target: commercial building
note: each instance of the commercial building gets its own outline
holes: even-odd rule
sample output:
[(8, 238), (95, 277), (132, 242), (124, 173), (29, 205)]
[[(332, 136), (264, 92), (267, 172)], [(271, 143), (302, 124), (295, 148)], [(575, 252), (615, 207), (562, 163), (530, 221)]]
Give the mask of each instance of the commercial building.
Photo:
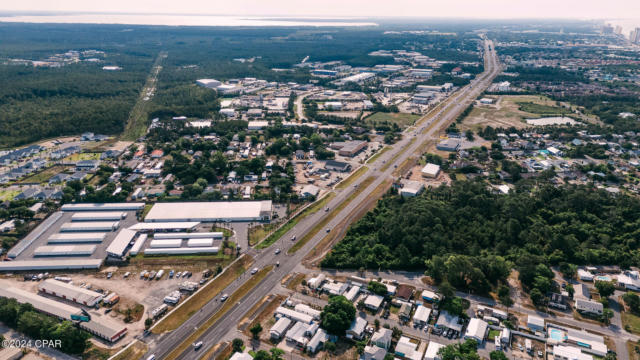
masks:
[(201, 222), (189, 221), (191, 222), (173, 221), (168, 222), (148, 222), (138, 223), (129, 227), (128, 229), (140, 232), (167, 232), (184, 231), (193, 230)]
[(191, 239), (204, 238), (223, 239), (223, 232), (193, 232), (191, 233), (183, 232), (181, 233), (163, 233), (155, 234), (153, 239)]
[(50, 257), (67, 256), (71, 257), (78, 256), (90, 256), (94, 253), (96, 249), (96, 245), (44, 245), (37, 247), (34, 251), (34, 257), (45, 257), (52, 256)]
[(75, 302), (82, 305), (90, 307), (94, 307), (102, 300), (103, 295), (99, 293), (72, 285), (71, 284), (53, 279), (47, 279), (38, 285), (38, 290), (41, 292)]
[(219, 251), (219, 247), (202, 247), (166, 248), (149, 248), (144, 250), (144, 255), (175, 255), (198, 254), (217, 254)]
[(107, 233), (60, 233), (51, 235), (47, 241), (48, 244), (60, 244), (83, 243), (101, 243), (104, 239)]
[(436, 178), (440, 172), (440, 166), (436, 164), (428, 163), (422, 168), (421, 173), (423, 177), (432, 178)]
[(330, 147), (335, 150), (338, 150), (339, 155), (344, 156), (352, 157), (367, 147), (367, 141), (357, 141), (337, 142), (331, 143)]
[(370, 72), (364, 72), (346, 77), (336, 81), (337, 85), (343, 85), (351, 82), (356, 83), (361, 83), (371, 79), (375, 77), (375, 74)]
[(71, 220), (74, 221), (118, 221), (122, 219), (126, 218), (127, 212), (115, 211), (114, 212), (108, 211), (103, 212), (79, 212), (73, 214)]
[(332, 160), (327, 160), (324, 167), (326, 170), (343, 172), (347, 172), (351, 170), (351, 165), (345, 162), (343, 162)]
[(62, 224), (60, 228), (60, 232), (89, 232), (93, 231), (108, 232), (117, 230), (119, 226), (119, 222), (105, 221), (97, 221), (93, 222), (74, 222)]
[(465, 335), (465, 339), (474, 339), (480, 343), (483, 342), (487, 332), (488, 327), (488, 323), (481, 319), (477, 318), (472, 318), (469, 323), (466, 330)]
[(103, 259), (84, 259), (80, 260), (76, 259), (65, 259), (63, 260), (17, 260), (4, 262), (0, 262), (0, 271), (29, 271), (52, 270), (70, 270), (93, 269), (99, 269), (103, 262)]
[(460, 144), (459, 141), (452, 139), (447, 139), (438, 143), (436, 146), (437, 149), (442, 151), (455, 152), (460, 148)]
[(195, 81), (198, 86), (199, 86), (207, 88), (214, 89), (223, 84), (219, 81), (214, 79), (199, 79)]
[(70, 211), (74, 212), (83, 211), (139, 211), (143, 209), (145, 204), (143, 203), (76, 203), (72, 204), (66, 204), (61, 207), (61, 210), (65, 212)]
[(267, 200), (263, 201), (246, 201), (224, 202), (200, 202), (156, 203), (145, 218), (145, 222), (163, 222), (186, 221), (214, 222), (235, 221), (270, 221), (272, 214), (272, 201)]
[(135, 236), (137, 232), (127, 229), (122, 229), (116, 236), (106, 249), (107, 255), (115, 257), (121, 257), (125, 255), (126, 249)]

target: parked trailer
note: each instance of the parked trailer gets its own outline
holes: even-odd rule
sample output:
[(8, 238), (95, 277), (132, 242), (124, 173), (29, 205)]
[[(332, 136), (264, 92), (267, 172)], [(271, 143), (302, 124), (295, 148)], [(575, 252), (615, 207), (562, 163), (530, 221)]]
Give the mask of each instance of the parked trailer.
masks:
[(180, 232), (178, 233), (159, 233), (154, 235), (154, 239), (158, 240), (161, 239), (189, 239), (204, 238), (223, 239), (223, 232), (194, 232), (190, 233), (184, 232)]
[(104, 211), (106, 212), (79, 212), (73, 214), (71, 220), (74, 221), (118, 221), (126, 218), (127, 214), (126, 212), (110, 212)]

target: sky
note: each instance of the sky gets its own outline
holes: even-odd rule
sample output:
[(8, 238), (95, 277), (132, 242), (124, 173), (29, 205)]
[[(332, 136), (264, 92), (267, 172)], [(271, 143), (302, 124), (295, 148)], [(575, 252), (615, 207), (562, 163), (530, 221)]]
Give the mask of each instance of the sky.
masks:
[(640, 1), (636, 0), (464, 0), (449, 1), (445, 0), (233, 0), (109, 0), (105, 1), (91, 0), (23, 0), (19, 1), (1, 0), (0, 11), (64, 11), (87, 12), (152, 13), (261, 16), (365, 17), (441, 17), (474, 18), (567, 18), (590, 19), (623, 19), (633, 17), (640, 18)]

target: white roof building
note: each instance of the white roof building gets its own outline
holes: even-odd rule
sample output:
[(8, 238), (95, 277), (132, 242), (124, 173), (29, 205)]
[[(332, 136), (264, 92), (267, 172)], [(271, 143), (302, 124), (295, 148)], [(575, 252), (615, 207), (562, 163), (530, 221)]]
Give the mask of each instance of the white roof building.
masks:
[(423, 177), (426, 177), (433, 178), (437, 177), (440, 171), (440, 166), (435, 164), (429, 163), (428, 163), (422, 168), (421, 172)]
[(430, 341), (428, 345), (425, 353), (423, 359), (426, 360), (441, 360), (440, 356), (438, 354), (439, 350), (444, 347), (445, 347), (445, 345), (438, 343), (434, 341)]
[(103, 296), (102, 294), (82, 288), (60, 281), (53, 279), (47, 279), (38, 285), (38, 290), (42, 292), (68, 300), (90, 307), (92, 307), (99, 303)]
[(253, 221), (270, 220), (272, 212), (272, 201), (266, 200), (264, 201), (205, 202), (194, 202), (156, 203), (149, 212), (145, 218), (145, 222), (163, 222), (186, 221), (212, 222), (233, 221)]
[(554, 345), (553, 350), (554, 360), (593, 360), (593, 356), (583, 353), (579, 348), (571, 346), (559, 345)]
[(597, 315), (601, 315), (603, 312), (603, 305), (602, 303), (590, 300), (577, 298), (575, 301), (575, 307), (577, 311)]
[(250, 354), (246, 353), (236, 352), (231, 356), (229, 360), (253, 360), (253, 358)]
[(283, 307), (278, 307), (275, 312), (275, 314), (285, 317), (286, 317), (294, 321), (301, 322), (306, 324), (310, 324), (313, 320), (313, 317), (309, 315), (302, 313)]
[(348, 284), (340, 282), (326, 282), (322, 287), (323, 291), (324, 291), (332, 295), (340, 295), (344, 294), (348, 286)]
[(428, 321), (431, 313), (431, 309), (422, 305), (419, 305), (414, 313), (413, 318), (413, 323), (416, 324), (426, 324)]
[(384, 297), (374, 294), (369, 294), (365, 300), (365, 307), (372, 310), (377, 311), (380, 307), (383, 301), (384, 301)]
[(301, 313), (306, 314), (313, 317), (315, 320), (320, 319), (320, 317), (321, 311), (314, 309), (309, 306), (305, 304), (298, 304), (294, 306), (294, 310)]
[(387, 350), (386, 350), (375, 345), (371, 346), (367, 345), (368, 346), (365, 346), (363, 354), (361, 359), (364, 360), (384, 360), (384, 359), (387, 354)]
[(529, 315), (528, 314), (527, 323), (527, 327), (535, 331), (542, 330), (544, 330), (544, 325), (545, 323), (543, 318), (537, 316)]
[(287, 329), (288, 329), (292, 322), (289, 318), (285, 317), (281, 317), (281, 318), (277, 320), (275, 324), (271, 327), (270, 332), (270, 337), (277, 340), (281, 339), (286, 333)]
[(386, 350), (388, 350), (391, 345), (392, 339), (392, 330), (380, 327), (372, 336), (371, 339), (371, 344), (377, 346)]
[(124, 256), (126, 249), (135, 236), (137, 232), (132, 230), (126, 229), (122, 229), (116, 236), (106, 249), (107, 255), (115, 257), (120, 257)]
[(350, 327), (346, 332), (346, 337), (349, 339), (354, 339), (358, 340), (362, 339), (367, 323), (366, 319), (360, 317), (356, 317), (352, 322)]
[(410, 360), (421, 360), (421, 356), (420, 352), (416, 351), (417, 344), (413, 343), (409, 338), (405, 336), (401, 336), (395, 348), (395, 354), (403, 357)]
[(477, 340), (481, 344), (483, 342), (487, 332), (488, 327), (488, 323), (481, 319), (477, 318), (472, 318), (469, 323), (465, 335), (466, 340), (470, 338)]

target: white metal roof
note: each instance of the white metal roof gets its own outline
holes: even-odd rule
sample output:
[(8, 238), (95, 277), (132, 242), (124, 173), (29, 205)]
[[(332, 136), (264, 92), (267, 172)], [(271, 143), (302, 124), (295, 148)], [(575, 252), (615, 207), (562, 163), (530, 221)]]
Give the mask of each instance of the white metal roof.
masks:
[(212, 238), (192, 238), (194, 239), (189, 239), (187, 245), (189, 247), (209, 247), (213, 246), (213, 243), (214, 239)]
[(185, 247), (187, 248), (155, 248), (153, 249), (149, 248), (144, 250), (144, 255), (158, 255), (162, 254), (169, 255), (173, 255), (194, 254), (199, 253), (203, 254), (210, 253), (214, 254), (219, 252), (219, 247), (203, 247), (191, 248)]
[(8, 257), (13, 258), (17, 257), (19, 255), (37, 239), (56, 222), (62, 217), (62, 212), (55, 212), (47, 218), (24, 238), (15, 245), (7, 254)]
[(147, 230), (188, 230), (193, 228), (200, 224), (200, 222), (146, 222), (138, 223), (128, 228), (131, 230), (136, 230), (140, 231)]
[(284, 335), (287, 329), (291, 323), (290, 319), (286, 317), (282, 317), (270, 328), (270, 333), (274, 333), (277, 337), (280, 337)]
[(38, 285), (38, 290), (61, 297), (80, 303), (87, 304), (88, 306), (92, 306), (100, 300), (104, 296), (97, 292), (83, 288), (78, 287), (65, 282), (60, 281), (53, 279), (46, 279)]
[(432, 360), (439, 359), (438, 352), (441, 348), (445, 347), (445, 345), (443, 344), (438, 343), (434, 341), (430, 341), (428, 345), (424, 356), (424, 360)]
[(0, 271), (24, 271), (29, 270), (33, 271), (38, 270), (55, 270), (78, 269), (97, 269), (102, 265), (103, 259), (65, 259), (63, 260), (24, 260), (0, 262)]
[(431, 309), (427, 307), (420, 305), (419, 305), (416, 310), (414, 314), (413, 319), (414, 323), (416, 321), (427, 322), (431, 313)]
[(182, 243), (182, 239), (167, 239), (165, 240), (152, 240), (149, 245), (149, 248), (180, 248)]
[(74, 221), (94, 221), (115, 220), (119, 220), (126, 217), (126, 212), (118, 211), (104, 211), (102, 212), (79, 212), (73, 214), (71, 220)]
[(312, 322), (313, 321), (313, 317), (309, 315), (298, 312), (294, 310), (283, 307), (278, 307), (275, 312), (275, 313), (289, 318), (295, 321), (299, 321), (308, 324)]
[(119, 226), (119, 222), (107, 221), (95, 221), (93, 222), (78, 222), (64, 223), (60, 228), (60, 232), (81, 231), (110, 231), (117, 228)]
[(128, 229), (121, 229), (114, 239), (109, 245), (106, 250), (109, 255), (116, 256), (123, 256), (127, 247), (129, 243), (134, 237), (136, 234), (136, 232)]
[(37, 247), (34, 251), (34, 256), (87, 256), (92, 255), (95, 251), (97, 245), (45, 245)]
[(178, 233), (159, 233), (154, 235), (154, 239), (185, 239), (206, 238), (210, 238), (219, 239), (223, 238), (223, 232), (193, 232), (189, 233), (185, 232), (180, 232)]
[(61, 211), (116, 211), (120, 210), (125, 211), (143, 210), (145, 203), (75, 203), (73, 204), (66, 204), (61, 207)]
[(145, 219), (146, 222), (177, 221), (205, 221), (209, 222), (231, 220), (229, 221), (248, 220), (259, 220), (265, 216), (270, 216), (272, 209), (272, 203), (269, 199), (265, 201), (246, 201), (224, 202), (189, 202), (167, 203), (156, 203), (147, 215)]
[(488, 323), (478, 318), (472, 318), (469, 323), (464, 337), (471, 337), (482, 341), (484, 338), (488, 327)]
[(94, 242), (99, 243), (103, 241), (107, 233), (88, 232), (90, 233), (60, 233), (51, 235), (47, 241), (48, 244), (69, 243), (75, 243)]
[(52, 315), (62, 319), (71, 320), (71, 314), (81, 314), (81, 309), (60, 302), (55, 300), (51, 299), (20, 289), (13, 287), (0, 286), (0, 296), (8, 298), (15, 298), (20, 303), (31, 303), (35, 309)]
[(137, 255), (142, 247), (146, 241), (148, 236), (145, 234), (140, 234), (131, 249), (130, 252), (131, 255)]

